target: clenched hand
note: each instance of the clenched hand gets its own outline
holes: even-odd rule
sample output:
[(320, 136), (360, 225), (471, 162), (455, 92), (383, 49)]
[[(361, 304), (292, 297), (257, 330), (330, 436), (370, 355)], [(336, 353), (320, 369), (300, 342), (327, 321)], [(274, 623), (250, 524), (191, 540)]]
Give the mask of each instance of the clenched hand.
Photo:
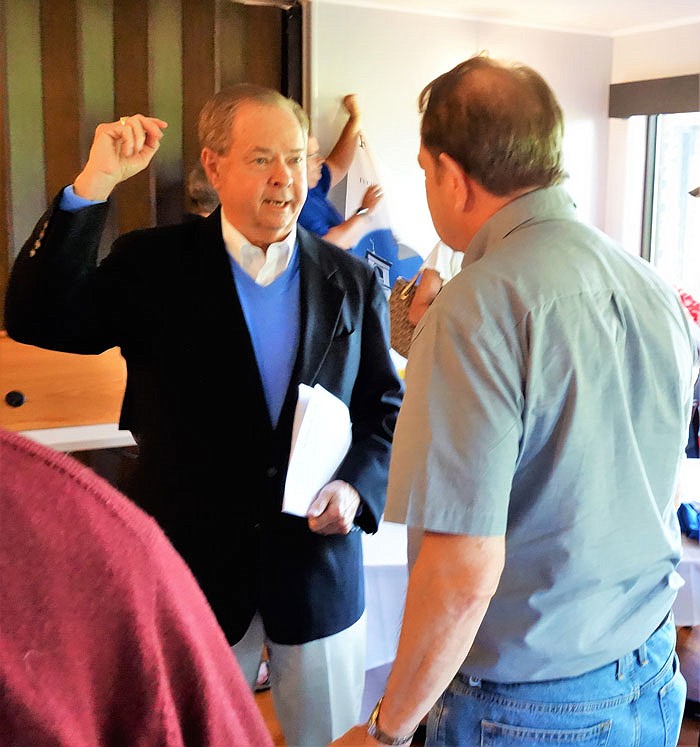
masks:
[(314, 532), (325, 535), (338, 534), (348, 534), (352, 528), (354, 519), (360, 504), (360, 496), (353, 486), (341, 480), (334, 480), (323, 487), (311, 505), (307, 514), (309, 527)]

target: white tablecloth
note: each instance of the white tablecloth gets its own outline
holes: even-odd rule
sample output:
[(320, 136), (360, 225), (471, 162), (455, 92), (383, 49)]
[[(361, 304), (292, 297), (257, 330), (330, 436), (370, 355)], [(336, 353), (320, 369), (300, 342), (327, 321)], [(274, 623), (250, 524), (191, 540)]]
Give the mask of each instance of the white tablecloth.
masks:
[(382, 522), (377, 533), (373, 535), (363, 534), (363, 543), (367, 621), (367, 641), (365, 670), (369, 670), (393, 661), (395, 657), (403, 612), (408, 578), (406, 526), (390, 522)]
[(22, 431), (22, 434), (31, 439), (60, 451), (77, 451), (120, 447), (134, 445), (135, 441), (130, 431), (120, 430), (117, 423), (107, 423), (105, 424), (61, 427)]
[[(365, 568), (365, 586), (368, 628), (367, 633), (366, 670), (391, 662), (395, 657), (404, 606), (408, 575), (406, 549), (406, 526), (384, 521), (376, 535), (363, 535), (363, 545)], [(700, 625), (700, 543), (683, 537), (683, 555), (677, 570), (686, 582), (679, 591), (673, 609), (677, 626)]]
[[(673, 607), (676, 625), (681, 626), (689, 626), (700, 625), (700, 544), (696, 541), (683, 536), (683, 548), (682, 557), (677, 569), (679, 574), (683, 577), (685, 584), (679, 591)], [(678, 493), (680, 501), (700, 505), (700, 459), (684, 459), (681, 468)]]
[(679, 591), (674, 604), (673, 609), (675, 620), (677, 626), (689, 626), (700, 625), (700, 544), (696, 541), (683, 536), (683, 552), (681, 560), (677, 569), (679, 574), (683, 577), (685, 584)]

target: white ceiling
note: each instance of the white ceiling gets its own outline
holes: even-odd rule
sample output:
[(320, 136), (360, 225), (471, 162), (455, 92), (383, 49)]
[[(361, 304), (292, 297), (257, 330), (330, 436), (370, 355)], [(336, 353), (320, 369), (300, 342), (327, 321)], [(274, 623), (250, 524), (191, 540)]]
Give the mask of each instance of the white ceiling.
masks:
[(700, 22), (700, 0), (311, 0), (318, 3), (350, 5), (430, 13), (434, 15), (444, 15), (592, 34), (613, 35), (632, 33)]

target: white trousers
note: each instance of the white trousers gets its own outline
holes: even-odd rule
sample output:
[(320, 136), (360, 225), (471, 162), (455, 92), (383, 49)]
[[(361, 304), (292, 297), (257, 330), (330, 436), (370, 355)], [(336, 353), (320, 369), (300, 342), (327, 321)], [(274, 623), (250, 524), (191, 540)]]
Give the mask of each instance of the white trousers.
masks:
[(256, 683), (263, 645), (267, 647), (269, 658), (270, 685), (276, 715), (282, 729), (288, 747), (325, 747), (359, 721), (364, 687), (366, 644), (366, 613), (353, 625), (337, 634), (298, 645), (287, 645), (276, 643), (267, 638), (261, 616), (256, 613), (244, 637), (232, 647), (246, 679), (253, 690)]

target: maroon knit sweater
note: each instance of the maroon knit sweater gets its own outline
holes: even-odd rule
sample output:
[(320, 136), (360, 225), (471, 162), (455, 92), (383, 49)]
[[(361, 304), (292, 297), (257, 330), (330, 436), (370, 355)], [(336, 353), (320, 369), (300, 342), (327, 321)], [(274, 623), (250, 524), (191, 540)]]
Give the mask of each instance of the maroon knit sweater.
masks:
[(191, 572), (153, 520), (101, 478), (75, 460), (16, 434), (0, 430), (0, 746), (11, 747), (228, 747), (272, 745), (271, 738), (229, 646)]

